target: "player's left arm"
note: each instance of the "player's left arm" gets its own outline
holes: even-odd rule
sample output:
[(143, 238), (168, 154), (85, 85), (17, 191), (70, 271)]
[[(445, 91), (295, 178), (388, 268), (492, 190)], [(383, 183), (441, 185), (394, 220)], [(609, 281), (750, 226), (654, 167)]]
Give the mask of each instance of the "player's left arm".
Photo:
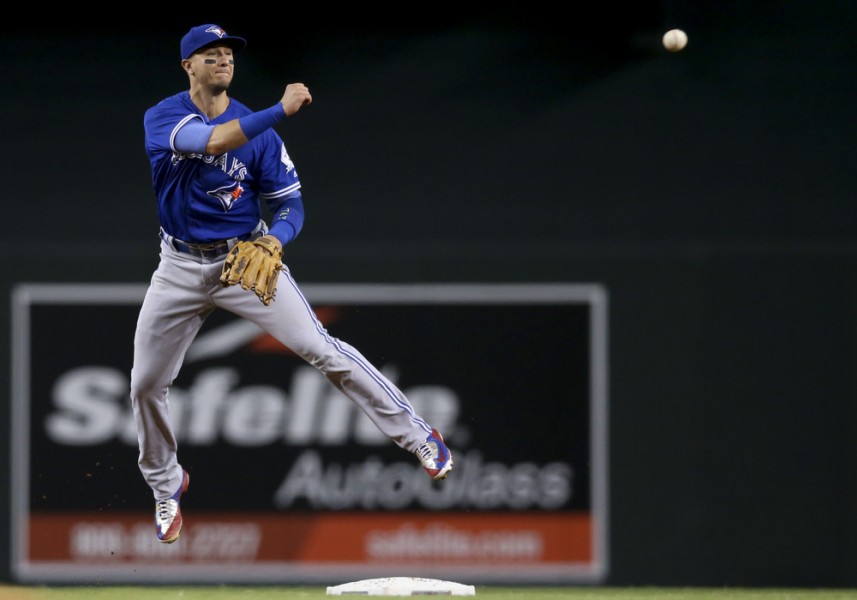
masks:
[(304, 218), (304, 207), (300, 191), (296, 191), (285, 197), (267, 201), (272, 215), (269, 227), (269, 234), (277, 238), (283, 247), (298, 236), (303, 226)]
[(297, 237), (303, 226), (305, 213), (301, 190), (301, 183), (294, 163), (291, 159), (284, 143), (276, 132), (271, 131), (257, 142), (264, 145), (264, 150), (259, 153), (260, 158), (259, 171), (260, 175), (258, 183), (259, 197), (266, 205), (271, 216), (269, 224), (269, 234), (275, 236), (284, 246)]

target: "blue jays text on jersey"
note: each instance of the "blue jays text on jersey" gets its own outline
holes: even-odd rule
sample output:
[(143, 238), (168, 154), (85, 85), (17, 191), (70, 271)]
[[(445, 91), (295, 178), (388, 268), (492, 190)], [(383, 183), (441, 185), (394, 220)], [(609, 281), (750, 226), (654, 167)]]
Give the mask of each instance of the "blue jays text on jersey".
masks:
[(218, 156), (178, 151), (174, 146), (176, 132), (190, 120), (196, 118), (214, 126), (250, 114), (251, 110), (235, 99), (231, 99), (227, 111), (210, 121), (193, 103), (188, 92), (184, 91), (164, 99), (145, 113), (146, 150), (151, 166), (161, 228), (169, 235), (191, 243), (204, 243), (244, 236), (256, 229), (262, 217), (261, 202), (265, 202), (272, 216), (271, 231), (286, 242), (296, 236), (302, 225), (301, 183), (295, 167), (280, 136), (270, 128), (240, 147)]

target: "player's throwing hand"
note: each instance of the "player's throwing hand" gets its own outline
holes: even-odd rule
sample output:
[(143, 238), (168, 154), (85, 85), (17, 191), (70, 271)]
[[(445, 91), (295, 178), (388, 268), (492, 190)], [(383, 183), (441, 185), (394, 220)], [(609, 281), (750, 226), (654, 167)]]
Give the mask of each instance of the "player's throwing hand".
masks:
[(293, 83), (287, 85), (281, 101), (282, 105), (287, 116), (295, 114), (303, 106), (312, 103), (312, 97), (307, 86), (302, 83)]

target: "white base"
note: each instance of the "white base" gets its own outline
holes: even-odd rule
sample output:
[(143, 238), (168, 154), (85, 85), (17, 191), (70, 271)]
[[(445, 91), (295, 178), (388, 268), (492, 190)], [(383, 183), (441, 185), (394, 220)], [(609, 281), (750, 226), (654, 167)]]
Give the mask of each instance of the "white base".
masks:
[(334, 586), (327, 587), (327, 595), (368, 595), (391, 596), (440, 595), (475, 595), (475, 587), (458, 583), (433, 579), (410, 577), (389, 577), (387, 578), (367, 579)]

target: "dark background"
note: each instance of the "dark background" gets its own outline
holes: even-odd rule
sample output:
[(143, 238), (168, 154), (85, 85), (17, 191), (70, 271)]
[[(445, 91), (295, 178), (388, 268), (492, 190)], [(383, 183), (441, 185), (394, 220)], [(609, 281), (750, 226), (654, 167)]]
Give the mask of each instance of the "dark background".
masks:
[[(854, 469), (857, 267), (854, 149), (857, 3), (843, 0), (688, 2), (590, 3), (555, 9), (529, 4), (506, 10), (443, 10), (417, 6), (398, 12), (318, 7), (268, 11), (254, 17), (182, 12), (87, 26), (85, 13), (9, 19), (1, 26), (4, 203), (1, 246), (4, 265), (0, 310), (8, 314), (10, 286), (19, 281), (146, 282), (157, 261), (157, 224), (141, 130), (144, 109), (188, 84), (179, 66), (179, 39), (190, 26), (213, 21), (250, 42), (239, 58), (232, 95), (261, 110), (277, 101), (286, 82), (303, 81), (315, 95), (313, 104), (278, 126), (301, 175), (306, 211), (306, 229), (285, 251), (293, 275), (302, 282), (600, 282), (610, 294), (610, 537), (612, 585), (857, 587), (857, 473)], [(673, 26), (687, 30), (691, 43), (678, 55), (662, 50), (659, 35)], [(9, 369), (9, 327), (1, 325), (0, 368)], [(8, 423), (8, 392), (0, 392), (0, 416)], [(7, 574), (8, 543), (0, 548), (0, 573)], [(0, 514), (8, 515), (8, 497), (2, 496)]]

